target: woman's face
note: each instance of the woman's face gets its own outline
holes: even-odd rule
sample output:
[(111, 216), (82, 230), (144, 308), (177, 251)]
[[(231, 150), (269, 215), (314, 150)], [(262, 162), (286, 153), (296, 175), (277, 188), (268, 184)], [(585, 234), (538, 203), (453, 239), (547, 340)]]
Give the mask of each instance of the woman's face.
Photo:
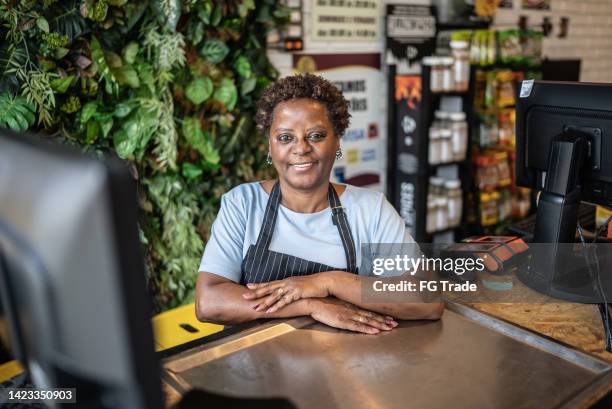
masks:
[(325, 106), (320, 102), (309, 99), (297, 99), (280, 103), (275, 107), (269, 137), (271, 157), (280, 179), (295, 189), (306, 190), (315, 188), (328, 181), (335, 158), (336, 152), (339, 148), (339, 139), (335, 134)]

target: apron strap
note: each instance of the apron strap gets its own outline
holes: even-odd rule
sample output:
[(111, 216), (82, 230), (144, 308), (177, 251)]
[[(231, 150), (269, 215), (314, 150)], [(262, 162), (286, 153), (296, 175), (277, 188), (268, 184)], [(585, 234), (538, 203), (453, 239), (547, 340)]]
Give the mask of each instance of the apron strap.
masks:
[(261, 229), (256, 242), (256, 254), (268, 249), (270, 245), (275, 224), (278, 213), (278, 208), (281, 201), (280, 183), (277, 181), (273, 187), (268, 200)]
[[(332, 222), (337, 226), (345, 253), (347, 264), (347, 271), (354, 273), (357, 272), (356, 252), (351, 230), (338, 195), (330, 182), (328, 192), (328, 199), (330, 208), (332, 212)], [(261, 229), (256, 242), (255, 255), (256, 258), (266, 250), (268, 250), (270, 245), (281, 199), (281, 192), (278, 180), (273, 187), (267, 204)]]
[(338, 228), (345, 253), (347, 262), (347, 272), (357, 273), (357, 269), (355, 244), (353, 239), (352, 234), (347, 217), (339, 198), (330, 181), (328, 192), (328, 198), (332, 214), (332, 221)]

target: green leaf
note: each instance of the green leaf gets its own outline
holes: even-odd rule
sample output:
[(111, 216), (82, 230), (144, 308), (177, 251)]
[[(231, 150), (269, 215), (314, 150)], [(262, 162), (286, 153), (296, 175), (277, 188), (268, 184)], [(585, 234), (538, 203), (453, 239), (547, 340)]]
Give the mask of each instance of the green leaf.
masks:
[(37, 27), (42, 31), (48, 33), (49, 33), (49, 25), (48, 21), (43, 17), (41, 16), (37, 18), (36, 23)]
[(241, 55), (237, 59), (234, 65), (234, 68), (239, 75), (244, 78), (249, 78), (252, 74), (251, 65), (249, 61), (245, 56)]
[(97, 109), (97, 104), (94, 100), (90, 102), (86, 103), (83, 107), (80, 113), (80, 123), (83, 124), (87, 123), (92, 116), (93, 116)]
[(204, 133), (201, 129), (201, 125), (199, 119), (194, 117), (186, 117), (183, 119), (182, 132), (188, 144), (196, 149), (201, 146), (205, 141)]
[(193, 180), (193, 179), (197, 179), (199, 177), (203, 174), (203, 170), (198, 166), (188, 162), (184, 162), (182, 166), (182, 173), (185, 178)]
[(211, 1), (205, 1), (198, 11), (198, 16), (202, 21), (206, 25), (210, 24), (212, 13), (213, 6)]
[(92, 144), (97, 140), (100, 133), (100, 126), (98, 122), (96, 121), (90, 121), (87, 123), (86, 138), (86, 143), (88, 144)]
[(73, 82), (76, 78), (74, 75), (72, 75), (62, 78), (58, 78), (51, 81), (50, 80), (50, 85), (53, 90), (58, 93), (61, 94), (65, 93), (70, 86), (71, 86)]
[(69, 39), (69, 43), (71, 43), (85, 31), (87, 27), (86, 23), (79, 11), (80, 4), (80, 0), (69, 0), (65, 1), (58, 1), (53, 5), (54, 17), (49, 19), (51, 31), (57, 32), (61, 35), (66, 35)]
[(255, 4), (254, 0), (243, 0), (238, 7), (239, 14), (241, 18), (245, 18), (247, 16), (249, 11), (255, 9)]
[(26, 130), (35, 122), (35, 109), (24, 97), (18, 96), (15, 97), (7, 92), (0, 94), (0, 127), (7, 127), (13, 130), (21, 132)]
[(187, 98), (192, 102), (197, 105), (202, 103), (208, 99), (211, 95), (214, 87), (212, 81), (209, 77), (198, 77), (193, 79), (190, 84), (186, 87), (185, 92)]
[(217, 64), (221, 62), (226, 57), (229, 52), (229, 49), (225, 43), (218, 39), (211, 39), (206, 41), (200, 51), (201, 55), (206, 59), (212, 63)]
[(182, 12), (182, 4), (181, 0), (154, 0), (152, 3), (153, 10), (156, 12), (158, 20), (168, 31), (174, 32)]
[(215, 149), (213, 145), (210, 142), (205, 145), (205, 148), (203, 154), (204, 164), (210, 169), (214, 169), (218, 168), (214, 165), (218, 165), (220, 161), (220, 156), (218, 150)]
[(223, 78), (219, 86), (216, 90), (214, 94), (214, 99), (224, 104), (228, 111), (233, 110), (237, 102), (237, 90), (233, 80), (228, 78)]
[(100, 80), (104, 80), (105, 84), (105, 90), (108, 94), (112, 94), (118, 92), (118, 85), (116, 79), (111, 70), (107, 62), (105, 54), (99, 41), (96, 37), (93, 37), (90, 44), (91, 48), (92, 59), (95, 65), (96, 71), (100, 76)]
[(130, 64), (128, 65), (134, 64), (139, 48), (139, 47), (138, 43), (134, 42), (130, 42), (123, 50), (122, 55), (124, 60), (126, 64)]
[(63, 58), (68, 54), (70, 50), (66, 48), (62, 47), (60, 47), (55, 50), (54, 55), (55, 59), (59, 59), (58, 60)]
[(241, 95), (245, 96), (254, 90), (256, 86), (257, 80), (254, 76), (249, 78), (248, 78), (242, 82), (241, 87)]
[(129, 159), (132, 155), (137, 146), (138, 141), (136, 137), (130, 136), (126, 130), (122, 129), (113, 134), (113, 140), (116, 152), (120, 158), (125, 159)]
[(125, 65), (118, 69), (113, 71), (114, 74), (117, 81), (120, 85), (126, 85), (132, 88), (138, 88), (140, 85), (140, 81), (137, 73), (135, 69), (131, 66)]
[(133, 108), (132, 104), (128, 103), (121, 103), (116, 106), (114, 113), (114, 116), (118, 118), (123, 118), (130, 114), (132, 112)]
[(108, 137), (109, 134), (113, 126), (114, 122), (112, 118), (113, 117), (100, 121), (100, 127), (102, 134), (104, 138)]
[(218, 26), (221, 20), (222, 16), (222, 6), (221, 4), (217, 4), (212, 14), (210, 24), (213, 26)]

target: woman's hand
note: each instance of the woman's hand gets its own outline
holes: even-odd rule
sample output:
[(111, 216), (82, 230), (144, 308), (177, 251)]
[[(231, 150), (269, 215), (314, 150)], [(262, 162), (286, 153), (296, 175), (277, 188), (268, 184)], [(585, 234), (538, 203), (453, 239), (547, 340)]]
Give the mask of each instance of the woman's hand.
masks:
[(317, 321), (333, 327), (363, 333), (372, 334), (376, 334), (382, 331), (390, 331), (399, 324), (390, 316), (383, 316), (373, 312), (361, 309), (349, 303), (333, 298), (324, 298), (322, 299), (310, 300), (311, 306), (311, 317)]
[(272, 313), (295, 301), (305, 298), (320, 298), (327, 297), (329, 294), (325, 277), (325, 273), (319, 273), (307, 276), (295, 276), (280, 280), (257, 284), (246, 284), (250, 291), (242, 295), (247, 300), (263, 300), (254, 307), (255, 311), (264, 311), (267, 313)]

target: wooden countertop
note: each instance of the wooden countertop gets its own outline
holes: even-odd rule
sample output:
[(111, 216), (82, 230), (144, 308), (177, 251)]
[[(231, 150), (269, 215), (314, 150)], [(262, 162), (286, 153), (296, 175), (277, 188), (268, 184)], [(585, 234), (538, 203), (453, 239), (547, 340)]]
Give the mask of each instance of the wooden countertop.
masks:
[[(567, 302), (555, 299), (541, 294), (524, 285), (516, 276), (495, 276), (489, 275), (483, 278), (488, 282), (499, 283), (505, 286), (511, 285), (513, 289), (506, 291), (495, 291), (483, 285), (482, 280), (478, 282), (479, 290), (478, 296), (471, 297), (455, 294), (444, 294), (447, 298), (471, 307), (475, 309), (537, 333), (579, 350), (598, 357), (612, 363), (612, 353), (605, 351), (604, 334), (603, 325), (597, 305)], [(497, 300), (510, 300), (513, 302), (497, 302)]]

